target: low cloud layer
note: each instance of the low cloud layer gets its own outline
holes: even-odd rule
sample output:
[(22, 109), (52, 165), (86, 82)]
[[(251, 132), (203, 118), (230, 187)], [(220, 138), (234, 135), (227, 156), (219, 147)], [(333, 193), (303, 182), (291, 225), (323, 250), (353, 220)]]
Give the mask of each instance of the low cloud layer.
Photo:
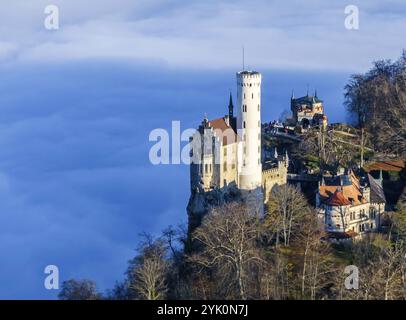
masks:
[[(229, 88), (235, 93), (235, 75), (232, 70), (221, 72), (182, 72), (151, 66), (143, 66), (107, 61), (96, 61), (83, 63), (72, 62), (59, 65), (30, 65), (1, 67), (0, 73), (7, 76), (7, 80), (0, 83), (0, 194), (0, 250), (2, 254), (0, 298), (55, 298), (58, 292), (45, 290), (43, 285), (45, 265), (54, 264), (60, 267), (61, 280), (72, 278), (90, 278), (96, 280), (101, 289), (111, 288), (123, 276), (127, 262), (134, 254), (140, 232), (157, 234), (170, 224), (175, 226), (186, 221), (186, 209), (189, 193), (189, 168), (184, 165), (152, 165), (148, 159), (149, 149), (154, 143), (148, 141), (149, 132), (156, 128), (165, 128), (170, 132), (172, 119), (181, 121), (182, 130), (196, 127), (206, 113), (211, 119), (226, 114)], [(333, 121), (342, 120), (341, 91), (347, 75), (264, 71), (263, 104), (263, 122), (275, 119), (288, 106), (291, 89), (295, 89), (298, 95), (305, 92), (306, 84), (310, 78), (312, 86), (317, 86)]]
[(241, 45), (246, 46), (246, 64), (263, 72), (263, 122), (275, 119), (288, 108), (291, 89), (298, 95), (305, 94), (307, 83), (312, 90), (317, 87), (319, 95), (324, 100), (330, 121), (343, 121), (342, 90), (350, 73), (365, 70), (376, 58), (396, 58), (401, 50), (401, 32), (405, 27), (401, 1), (392, 1), (383, 11), (378, 1), (360, 2), (361, 19), (359, 31), (350, 32), (344, 28), (344, 4), (340, 1), (310, 1), (304, 2), (268, 1), (164, 1), (102, 0), (85, 2), (76, 0), (52, 2), (60, 7), (61, 27), (59, 31), (46, 31), (43, 26), (43, 10), (49, 1), (1, 1), (0, 20), (0, 147), (0, 250), (2, 254), (0, 281), (0, 298), (55, 298), (57, 293), (45, 290), (43, 285), (45, 265), (53, 264), (59, 265), (62, 280), (73, 278), (94, 278), (102, 289), (112, 287), (125, 271), (127, 260), (133, 256), (140, 231), (158, 233), (168, 225), (185, 222), (189, 187), (187, 166), (152, 166), (148, 159), (148, 133), (155, 128), (170, 128), (171, 120), (181, 120), (182, 129), (196, 127), (205, 113), (211, 118), (222, 116), (226, 111), (229, 89), (235, 94), (235, 73), (241, 66)]
[[(405, 7), (403, 0), (395, 0), (383, 3), (379, 1), (354, 1), (347, 3), (340, 0), (328, 1), (315, 0), (307, 1), (267, 1), (263, 0), (245, 1), (164, 1), (160, 0), (150, 1), (109, 0), (84, 2), (77, 0), (57, 0), (53, 2), (60, 8), (60, 30), (48, 31), (43, 27), (44, 15), (43, 11), (48, 2), (44, 0), (26, 1), (3, 1), (0, 16), (0, 32), (6, 36), (0, 44), (0, 59), (9, 63), (23, 61), (59, 61), (89, 59), (125, 59), (158, 63), (178, 68), (206, 68), (213, 69), (236, 68), (241, 66), (241, 47), (245, 45), (247, 65), (253, 68), (262, 68), (361, 71), (366, 69), (371, 61), (382, 57), (395, 58), (402, 48), (402, 30), (406, 30)], [(344, 27), (344, 8), (349, 4), (357, 5), (360, 13), (360, 29), (352, 32)]]

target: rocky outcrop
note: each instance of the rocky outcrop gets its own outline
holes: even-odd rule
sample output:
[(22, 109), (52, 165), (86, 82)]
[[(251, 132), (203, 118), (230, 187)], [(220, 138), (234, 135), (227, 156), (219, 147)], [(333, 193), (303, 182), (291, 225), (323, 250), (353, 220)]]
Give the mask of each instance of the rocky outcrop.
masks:
[(203, 218), (211, 209), (215, 207), (220, 206), (225, 203), (236, 201), (242, 201), (241, 194), (235, 185), (230, 185), (220, 189), (218, 188), (205, 192), (202, 187), (199, 186), (192, 191), (187, 208), (188, 218), (188, 230), (189, 236), (193, 230), (200, 225)]

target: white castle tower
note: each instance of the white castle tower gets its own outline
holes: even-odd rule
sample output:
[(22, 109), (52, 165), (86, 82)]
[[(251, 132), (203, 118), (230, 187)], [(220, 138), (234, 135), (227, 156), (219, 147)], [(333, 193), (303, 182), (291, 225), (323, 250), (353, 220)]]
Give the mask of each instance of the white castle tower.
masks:
[(237, 73), (237, 108), (238, 112), (237, 121), (237, 125), (238, 133), (241, 139), (239, 151), (238, 171), (239, 177), (239, 188), (242, 190), (257, 190), (261, 189), (262, 183), (261, 145), (261, 73), (253, 71), (243, 71)]

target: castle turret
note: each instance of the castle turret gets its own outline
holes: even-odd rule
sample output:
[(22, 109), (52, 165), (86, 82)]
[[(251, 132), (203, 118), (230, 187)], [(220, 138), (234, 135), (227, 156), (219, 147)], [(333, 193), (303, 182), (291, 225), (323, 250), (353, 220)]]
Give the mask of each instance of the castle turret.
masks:
[(233, 113), (234, 105), (233, 107), (232, 95), (230, 91), (229, 103), (228, 108), (229, 113), (228, 116), (229, 114), (229, 119), (232, 119), (234, 115)]
[(261, 149), (261, 73), (253, 71), (242, 71), (237, 74), (237, 106), (238, 110), (237, 127), (241, 140), (239, 168), (239, 185), (241, 190), (252, 190), (261, 188), (262, 180)]

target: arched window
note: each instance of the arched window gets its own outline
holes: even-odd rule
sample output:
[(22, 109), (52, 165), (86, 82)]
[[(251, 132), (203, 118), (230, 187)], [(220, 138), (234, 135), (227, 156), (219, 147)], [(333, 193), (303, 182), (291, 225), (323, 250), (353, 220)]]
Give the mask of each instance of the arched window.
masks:
[(244, 120), (243, 124), (243, 128), (246, 128), (246, 124)]

